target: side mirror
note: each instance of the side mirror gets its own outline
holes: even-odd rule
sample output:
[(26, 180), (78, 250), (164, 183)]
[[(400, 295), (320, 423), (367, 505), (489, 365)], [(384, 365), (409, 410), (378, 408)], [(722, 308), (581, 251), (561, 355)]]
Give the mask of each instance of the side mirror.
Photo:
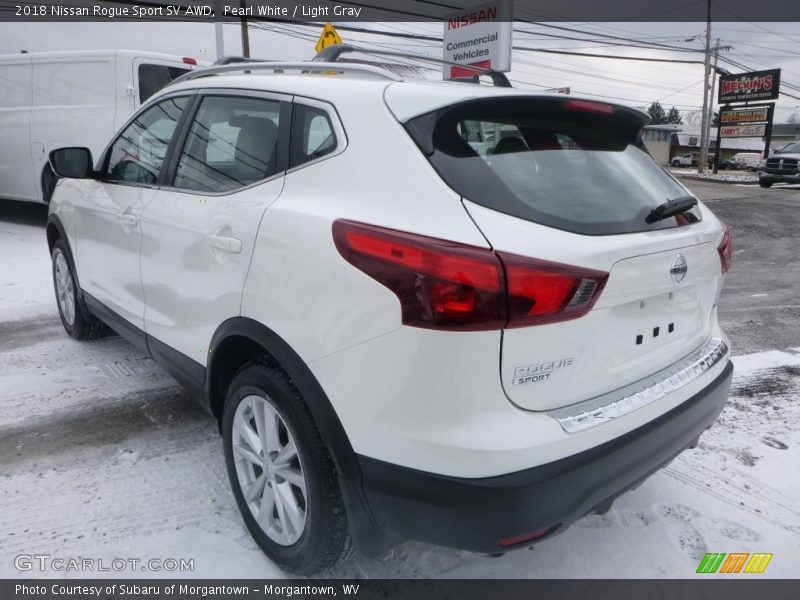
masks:
[(84, 179), (93, 177), (93, 161), (91, 152), (88, 148), (82, 147), (71, 147), (69, 148), (61, 148), (54, 150), (50, 153), (49, 160), (50, 165), (54, 173), (61, 178), (69, 178)]

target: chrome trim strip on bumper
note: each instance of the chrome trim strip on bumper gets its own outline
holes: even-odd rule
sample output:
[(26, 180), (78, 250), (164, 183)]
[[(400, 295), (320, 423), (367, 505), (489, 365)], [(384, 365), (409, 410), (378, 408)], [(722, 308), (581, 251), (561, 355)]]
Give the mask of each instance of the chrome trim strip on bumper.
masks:
[(729, 352), (727, 344), (720, 338), (712, 338), (705, 345), (677, 363), (647, 378), (619, 390), (566, 407), (550, 411), (549, 415), (558, 421), (562, 428), (568, 433), (576, 433), (599, 425), (655, 402), (695, 380), (702, 374), (721, 361)]

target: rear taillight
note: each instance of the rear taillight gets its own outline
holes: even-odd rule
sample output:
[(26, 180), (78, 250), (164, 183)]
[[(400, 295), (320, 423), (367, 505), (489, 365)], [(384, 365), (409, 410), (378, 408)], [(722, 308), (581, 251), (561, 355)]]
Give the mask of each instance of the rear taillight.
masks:
[(186, 57), (185, 55), (182, 59), (183, 63), (189, 65), (197, 66), (197, 64), (198, 64), (196, 59), (192, 57)]
[(504, 273), (498, 258), (489, 250), (363, 224), (339, 220), (333, 223), (333, 237), (340, 254), (350, 263), (394, 292), (400, 300), (403, 324), (421, 327), (466, 330), (501, 329), (506, 321)]
[(594, 101), (578, 100), (569, 100), (564, 103), (564, 109), (579, 112), (586, 112), (600, 114), (612, 114), (615, 108), (611, 105)]
[(723, 237), (717, 249), (721, 263), (721, 271), (724, 275), (730, 268), (732, 260), (732, 247), (731, 238), (728, 227), (726, 225)]
[(608, 274), (604, 272), (579, 268), (571, 266), (532, 259), (504, 253), (498, 253), (505, 267), (508, 284), (508, 294), (509, 316), (507, 327), (511, 328), (569, 320), (585, 315), (595, 303), (606, 282)]
[(546, 528), (520, 535), (511, 537), (501, 538), (498, 542), (500, 546), (505, 547), (515, 546), (527, 542), (543, 537), (549, 533), (552, 528)]
[(454, 330), (494, 330), (506, 327), (519, 327), (577, 318), (590, 310), (605, 283), (608, 274), (502, 253), (496, 253), (491, 250), (350, 221), (338, 220), (333, 223), (333, 238), (340, 253), (349, 263), (390, 289), (400, 300), (403, 324), (418, 327)]

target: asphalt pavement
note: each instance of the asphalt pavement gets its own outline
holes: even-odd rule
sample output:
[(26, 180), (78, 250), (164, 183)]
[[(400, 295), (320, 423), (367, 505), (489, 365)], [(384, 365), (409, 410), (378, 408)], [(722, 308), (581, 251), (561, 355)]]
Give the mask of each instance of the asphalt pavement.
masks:
[(783, 350), (800, 346), (800, 186), (780, 186), (764, 189), (757, 185), (734, 185), (687, 180), (683, 183), (698, 196), (719, 217), (729, 226), (733, 245), (733, 263), (726, 280), (719, 308), (719, 316), (723, 328), (732, 339), (735, 354), (744, 354), (771, 349)]

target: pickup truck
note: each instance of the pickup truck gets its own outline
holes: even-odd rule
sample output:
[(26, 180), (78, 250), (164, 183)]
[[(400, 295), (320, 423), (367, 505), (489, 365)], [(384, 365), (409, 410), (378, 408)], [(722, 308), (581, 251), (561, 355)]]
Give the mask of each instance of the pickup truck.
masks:
[(800, 184), (800, 141), (796, 141), (788, 144), (776, 153), (763, 160), (759, 169), (759, 183), (761, 187), (768, 188), (777, 182), (791, 183)]
[(697, 160), (697, 156), (693, 154), (687, 153), (681, 155), (677, 155), (671, 159), (670, 163), (673, 167), (690, 166), (696, 166), (698, 162)]

